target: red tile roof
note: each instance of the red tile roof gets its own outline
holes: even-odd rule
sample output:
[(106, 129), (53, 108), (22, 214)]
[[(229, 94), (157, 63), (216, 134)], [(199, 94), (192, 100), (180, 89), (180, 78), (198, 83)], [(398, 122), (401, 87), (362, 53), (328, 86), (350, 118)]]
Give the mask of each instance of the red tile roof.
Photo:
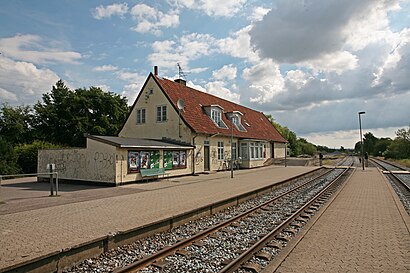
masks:
[(177, 110), (177, 101), (182, 98), (185, 103), (185, 111), (181, 111), (181, 116), (192, 130), (198, 133), (213, 134), (218, 134), (230, 136), (232, 123), (228, 119), (224, 113), (222, 119), (229, 129), (219, 128), (204, 111), (203, 106), (218, 105), (222, 107), (225, 113), (236, 111), (240, 111), (243, 115), (240, 121), (247, 131), (245, 132), (237, 130), (236, 126), (233, 126), (233, 133), (236, 137), (253, 139), (268, 140), (278, 142), (287, 142), (283, 137), (270, 122), (263, 113), (251, 109), (240, 105), (195, 89), (191, 88), (179, 83), (166, 79), (151, 74)]

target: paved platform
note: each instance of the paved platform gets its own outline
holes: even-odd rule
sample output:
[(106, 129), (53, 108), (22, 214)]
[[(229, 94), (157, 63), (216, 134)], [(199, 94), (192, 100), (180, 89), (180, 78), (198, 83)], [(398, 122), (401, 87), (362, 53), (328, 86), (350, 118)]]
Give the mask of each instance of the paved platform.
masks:
[(358, 168), (337, 197), (282, 263), (276, 270), (267, 268), (266, 272), (356, 272), (410, 272), (410, 240), (409, 229), (410, 219), (394, 192), (382, 175), (376, 168), (368, 168), (364, 171)]
[(206, 175), (173, 178), (142, 184), (134, 184), (113, 188), (65, 185), (60, 186), (61, 197), (49, 197), (48, 185), (44, 183), (29, 182), (33, 180), (22, 180), (4, 181), (1, 190), (1, 198), (6, 204), (0, 204), (0, 270), (47, 254), (74, 246), (115, 232), (128, 230), (141, 226), (178, 214), (266, 186), (309, 171), (316, 168), (308, 167), (279, 167), (271, 166), (257, 169), (235, 171), (234, 179), (230, 179), (230, 172), (223, 172)]

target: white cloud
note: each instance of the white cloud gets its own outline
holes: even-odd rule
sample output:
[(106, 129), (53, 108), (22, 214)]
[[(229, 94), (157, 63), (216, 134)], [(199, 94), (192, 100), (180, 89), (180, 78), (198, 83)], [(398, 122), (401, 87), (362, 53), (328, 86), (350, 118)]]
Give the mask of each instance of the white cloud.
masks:
[(148, 60), (154, 65), (158, 66), (166, 71), (170, 68), (176, 68), (178, 62), (185, 70), (189, 70), (189, 62), (204, 56), (207, 56), (216, 51), (215, 45), (215, 39), (211, 35), (192, 33), (187, 35), (182, 36), (177, 42), (168, 40), (162, 41), (155, 41), (152, 46), (153, 52), (148, 56)]
[(226, 0), (222, 1), (218, 0), (196, 0), (198, 1), (190, 0), (169, 0), (168, 2), (175, 6), (180, 7), (178, 8), (184, 7), (189, 9), (198, 10), (205, 12), (208, 16), (223, 17), (231, 17), (237, 14), (245, 4), (248, 0)]
[(340, 75), (341, 74), (346, 71), (356, 69), (358, 66), (358, 57), (349, 52), (345, 51), (339, 51), (331, 53), (326, 53), (316, 59), (313, 59), (306, 61), (298, 63), (299, 65), (310, 68), (316, 73), (327, 72), (334, 72)]
[(284, 80), (280, 72), (278, 64), (274, 63), (271, 59), (264, 59), (259, 63), (249, 68), (245, 68), (242, 75), (246, 82), (245, 91), (251, 102), (256, 102), (261, 104), (271, 102), (275, 95), (276, 95), (284, 90)]
[[(327, 146), (331, 148), (339, 148), (342, 146), (345, 148), (354, 148), (355, 144), (360, 141), (359, 128), (354, 130), (331, 131), (301, 135), (300, 136), (315, 144), (319, 145), (323, 145)], [(388, 137), (394, 139), (396, 135), (395, 136), (395, 131), (404, 127), (389, 127), (385, 128), (370, 128), (365, 130), (364, 133), (371, 132), (375, 136), (379, 138), (386, 138)]]
[(217, 80), (224, 80), (224, 79), (228, 80), (232, 80), (236, 79), (237, 75), (237, 68), (232, 64), (228, 64), (230, 65), (224, 65), (221, 69), (213, 71), (212, 73), (212, 77)]
[(132, 83), (128, 84), (123, 87), (123, 92), (122, 90), (121, 95), (127, 97), (128, 101), (128, 105), (132, 105), (137, 97), (138, 94), (142, 87), (143, 82), (139, 82), (141, 83)]
[[(27, 34), (28, 35), (23, 35), (19, 34), (15, 36), (10, 38), (0, 38), (0, 47), (2, 51), (2, 55), (17, 60), (30, 62), (38, 64), (55, 63), (57, 62), (62, 63), (72, 63), (76, 64), (81, 57), (81, 53), (70, 51), (65, 51), (58, 48), (50, 48), (42, 45), (46, 43), (40, 36)], [(53, 42), (48, 41), (49, 44)]]
[(226, 87), (226, 82), (220, 81), (212, 81), (214, 82), (210, 82), (205, 85), (205, 90), (206, 88), (207, 92), (218, 97), (237, 103), (239, 103), (240, 99), (240, 94), (232, 92), (232, 91), (227, 88)]
[(13, 60), (0, 55), (0, 100), (3, 102), (8, 102), (11, 104), (31, 104), (40, 99), (43, 93), (50, 91), (52, 86), (58, 81), (59, 77), (52, 71), (48, 69), (36, 67), (34, 64), (26, 62), (16, 61)]
[(259, 56), (253, 49), (251, 43), (251, 38), (249, 34), (252, 28), (252, 24), (248, 26), (243, 28), (226, 38), (218, 40), (217, 43), (219, 50), (223, 53), (233, 57), (246, 59), (252, 62), (256, 62), (260, 60)]
[(117, 3), (109, 5), (108, 5), (104, 7), (103, 5), (96, 7), (92, 13), (94, 18), (99, 20), (107, 18), (109, 18), (114, 15), (115, 15), (119, 16), (123, 18), (124, 16), (128, 11), (128, 7), (127, 3)]
[(118, 69), (118, 67), (117, 66), (109, 65), (101, 65), (103, 66), (98, 66), (93, 69), (95, 71), (102, 72), (113, 71), (117, 71)]
[(313, 79), (313, 77), (306, 73), (300, 70), (291, 70), (286, 73), (286, 80), (288, 84), (293, 85), (296, 89), (300, 89), (306, 86), (306, 85), (309, 81)]
[(271, 9), (262, 7), (258, 7), (254, 8), (252, 13), (251, 16), (248, 17), (248, 20), (253, 21), (251, 22), (261, 21), (263, 18)]
[(137, 22), (136, 26), (132, 28), (132, 30), (141, 33), (151, 33), (156, 35), (160, 35), (162, 33), (161, 28), (173, 28), (179, 26), (179, 15), (177, 11), (171, 11), (165, 14), (162, 12), (145, 4), (137, 4), (132, 8), (130, 12), (133, 17)]
[(410, 72), (409, 58), (410, 54), (410, 28), (406, 28), (399, 33), (396, 43), (392, 45), (392, 49), (389, 53), (385, 59), (383, 63), (374, 74), (375, 78), (372, 84), (373, 87), (386, 83), (390, 85), (395, 85), (396, 87), (409, 89), (410, 81), (408, 76)]
[(145, 77), (137, 73), (125, 71), (119, 71), (115, 74), (117, 74), (118, 79), (120, 79), (124, 81), (133, 82), (138, 82), (144, 81)]

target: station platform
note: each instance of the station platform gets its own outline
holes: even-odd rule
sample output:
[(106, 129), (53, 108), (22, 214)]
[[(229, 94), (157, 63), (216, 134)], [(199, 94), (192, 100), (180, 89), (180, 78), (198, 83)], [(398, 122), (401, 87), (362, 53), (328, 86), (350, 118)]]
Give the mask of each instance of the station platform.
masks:
[(4, 203), (0, 205), (0, 272), (42, 257), (89, 242), (108, 235), (137, 228), (185, 212), (198, 208), (269, 185), (273, 184), (317, 168), (318, 167), (297, 167), (270, 166), (256, 169), (235, 171), (233, 180), (229, 171), (210, 174), (164, 179), (147, 183), (131, 184), (113, 188), (107, 188), (64, 184), (60, 185), (60, 197), (49, 197), (49, 185), (45, 183), (34, 182), (33, 178), (2, 181), (0, 197)]
[(410, 219), (400, 201), (389, 183), (376, 168), (366, 168), (363, 172), (362, 168), (356, 168), (355, 172), (337, 196), (321, 215), (308, 231), (302, 231), (300, 240), (292, 251), (284, 256), (284, 260), (268, 266), (264, 272), (287, 272), (344, 272), (410, 272)]

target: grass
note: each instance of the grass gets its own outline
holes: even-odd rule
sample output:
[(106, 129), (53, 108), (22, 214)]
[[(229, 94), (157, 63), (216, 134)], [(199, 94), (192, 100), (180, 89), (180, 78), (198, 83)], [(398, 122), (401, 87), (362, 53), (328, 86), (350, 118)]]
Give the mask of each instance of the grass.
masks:
[(390, 160), (392, 161), (399, 164), (400, 165), (405, 166), (410, 168), (410, 159), (402, 159), (398, 160)]

